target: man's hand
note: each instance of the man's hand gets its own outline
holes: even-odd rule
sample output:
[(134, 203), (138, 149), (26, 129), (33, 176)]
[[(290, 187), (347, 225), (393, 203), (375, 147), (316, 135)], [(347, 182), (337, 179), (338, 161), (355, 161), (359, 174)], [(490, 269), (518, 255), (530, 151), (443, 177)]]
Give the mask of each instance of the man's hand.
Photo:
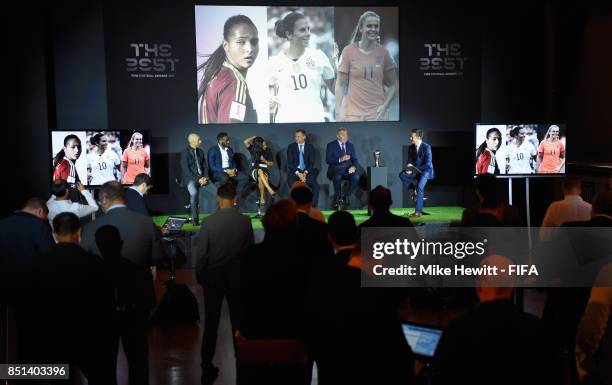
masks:
[(166, 227), (162, 227), (161, 226), (160, 231), (162, 235), (166, 235), (170, 233), (170, 232)]
[(299, 173), (297, 174), (300, 180), (300, 181), (305, 183), (306, 181), (306, 175), (308, 174), (304, 173)]
[(348, 173), (351, 174), (355, 173), (356, 169), (355, 166), (351, 166), (350, 168), (349, 166)]
[(205, 177), (201, 177), (198, 181), (198, 183), (202, 186), (206, 185), (209, 182), (207, 178)]
[(231, 177), (237, 176), (236, 175), (237, 170), (235, 169), (225, 169), (225, 172)]
[(85, 186), (80, 182), (77, 182), (76, 187), (77, 188), (79, 192), (83, 192), (85, 190)]
[(345, 155), (339, 158), (339, 162), (347, 161), (351, 159), (351, 156), (348, 154)]

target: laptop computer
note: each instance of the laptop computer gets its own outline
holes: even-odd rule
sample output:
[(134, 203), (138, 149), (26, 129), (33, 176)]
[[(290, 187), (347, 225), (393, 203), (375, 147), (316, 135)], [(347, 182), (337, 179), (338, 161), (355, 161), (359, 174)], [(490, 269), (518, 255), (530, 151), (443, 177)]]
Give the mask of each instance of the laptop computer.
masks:
[(170, 233), (174, 233), (182, 231), (182, 229), (184, 225), (188, 220), (187, 218), (169, 216), (164, 223), (162, 227), (166, 228)]
[(424, 358), (430, 359), (433, 358), (434, 354), (442, 335), (443, 331), (440, 329), (433, 328), (429, 326), (422, 325), (411, 323), (403, 323), (402, 327), (404, 335), (414, 354)]

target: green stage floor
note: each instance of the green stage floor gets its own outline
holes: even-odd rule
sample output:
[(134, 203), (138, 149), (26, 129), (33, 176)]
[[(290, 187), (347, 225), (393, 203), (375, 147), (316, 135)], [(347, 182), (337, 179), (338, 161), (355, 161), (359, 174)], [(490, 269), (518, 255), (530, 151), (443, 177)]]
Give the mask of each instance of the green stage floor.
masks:
[[(426, 207), (424, 211), (431, 215), (424, 215), (419, 218), (411, 218), (411, 221), (416, 224), (421, 223), (434, 223), (445, 222), (460, 221), (463, 210), (463, 207), (453, 206), (438, 206), (434, 207)], [(366, 210), (347, 210), (354, 215), (357, 224), (360, 224), (369, 218)], [(407, 216), (414, 211), (414, 208), (391, 209), (394, 214), (398, 215)], [(160, 226), (164, 223), (168, 216), (156, 216), (152, 218), (156, 224)], [(263, 229), (261, 220), (253, 218), (252, 223), (254, 229)], [(196, 232), (199, 228), (187, 223), (183, 229), (186, 231)], [(327, 218), (335, 211), (323, 211), (324, 216)], [(200, 222), (201, 220), (211, 214), (200, 214)], [(245, 213), (245, 215), (253, 216), (256, 213)], [(189, 217), (186, 215), (175, 215), (179, 217)]]

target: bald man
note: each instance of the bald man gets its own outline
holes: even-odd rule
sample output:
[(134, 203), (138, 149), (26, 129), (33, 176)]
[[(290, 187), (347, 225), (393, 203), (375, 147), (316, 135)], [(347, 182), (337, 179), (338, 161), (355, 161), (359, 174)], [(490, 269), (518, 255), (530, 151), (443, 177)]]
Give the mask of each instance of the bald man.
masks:
[(190, 214), (193, 225), (199, 225), (199, 197), (200, 187), (205, 186), (209, 181), (207, 177), (208, 173), (205, 158), (205, 153), (200, 147), (202, 142), (199, 134), (191, 132), (187, 137), (188, 145), (182, 152), (180, 160), (182, 177), (182, 185), (188, 190), (190, 198)]

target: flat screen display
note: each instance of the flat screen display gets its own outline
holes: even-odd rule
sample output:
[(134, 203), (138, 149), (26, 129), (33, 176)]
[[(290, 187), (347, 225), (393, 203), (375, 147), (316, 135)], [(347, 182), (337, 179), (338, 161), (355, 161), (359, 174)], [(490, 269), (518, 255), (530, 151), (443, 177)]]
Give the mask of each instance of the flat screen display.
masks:
[(136, 130), (87, 130), (67, 131), (56, 130), (51, 132), (51, 164), (53, 171), (53, 180), (62, 179), (73, 185), (79, 182), (86, 186), (100, 186), (109, 181), (115, 180), (127, 185), (133, 184), (135, 176), (142, 172), (151, 175), (151, 162), (150, 135), (148, 131)]
[(476, 124), (474, 152), (474, 175), (488, 173), (500, 176), (527, 176), (564, 175), (566, 171), (567, 147), (565, 124)]

